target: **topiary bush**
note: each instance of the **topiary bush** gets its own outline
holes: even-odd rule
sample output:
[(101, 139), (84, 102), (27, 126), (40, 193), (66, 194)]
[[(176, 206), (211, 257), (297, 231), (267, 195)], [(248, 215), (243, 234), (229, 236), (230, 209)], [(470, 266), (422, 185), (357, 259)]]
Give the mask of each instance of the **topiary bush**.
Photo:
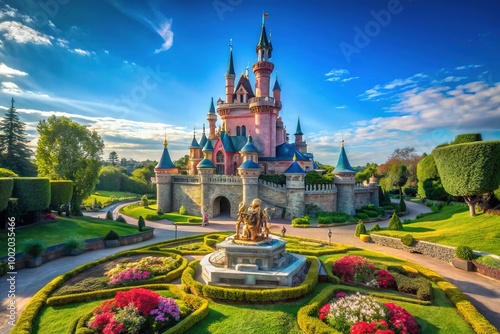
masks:
[(118, 215), (118, 217), (116, 219), (117, 222), (125, 223), (126, 224), (127, 222), (125, 218), (121, 215)]
[(359, 212), (355, 214), (354, 217), (361, 220), (364, 219), (368, 219), (369, 217), (366, 213), (360, 212)]
[(404, 235), (406, 236), (401, 237), (401, 241), (403, 244), (404, 245), (409, 247), (413, 245), (414, 240), (413, 236), (410, 234)]
[(27, 257), (37, 257), (41, 255), (44, 249), (44, 245), (42, 241), (41, 240), (31, 239), (27, 239), (23, 244), (23, 251)]
[(0, 212), (6, 209), (8, 205), (9, 199), (11, 197), (14, 184), (14, 180), (11, 178), (0, 178)]
[(470, 261), (474, 258), (474, 254), (471, 248), (470, 247), (461, 245), (462, 246), (458, 246), (455, 250), (455, 257), (459, 258), (460, 259)]
[(64, 205), (70, 202), (73, 194), (73, 181), (69, 180), (50, 180), (50, 192), (51, 196), (50, 203), (50, 207), (54, 210), (60, 209), (61, 205)]
[(147, 195), (143, 195), (141, 198), (141, 205), (145, 207), (148, 207), (149, 205), (149, 201)]
[(179, 207), (179, 214), (182, 215), (186, 215), (187, 213), (187, 211), (184, 205), (181, 205), (180, 209)]
[(292, 221), (292, 226), (309, 226), (310, 224), (310, 220), (309, 216), (305, 215), (307, 216), (296, 218), (295, 217)]
[(106, 212), (106, 215), (105, 219), (109, 220), (113, 220), (113, 214), (111, 210), (109, 210)]
[(358, 237), (362, 234), (366, 234), (366, 228), (363, 222), (360, 220), (357, 225), (356, 228), (355, 232), (355, 236)]
[(144, 218), (141, 216), (139, 216), (138, 221), (138, 229), (141, 233), (143, 231), (146, 225), (145, 222)]
[(381, 230), (380, 225), (379, 227), (378, 223), (376, 224), (372, 227), (370, 231), (377, 231)]
[(115, 231), (111, 230), (104, 236), (103, 240), (105, 241), (108, 240), (119, 240), (119, 236)]
[(398, 207), (398, 212), (406, 212), (407, 210), (406, 204), (403, 198), (403, 195), (402, 197), (401, 195), (400, 200)]
[(403, 231), (404, 229), (402, 224), (398, 216), (395, 211), (392, 216), (388, 225), (388, 229), (391, 230), (398, 230)]
[(20, 177), (14, 179), (14, 185), (12, 197), (18, 198), (18, 205), (21, 212), (38, 211), (42, 211), (49, 207), (51, 194), (50, 189), (50, 182), (48, 178), (30, 177)]

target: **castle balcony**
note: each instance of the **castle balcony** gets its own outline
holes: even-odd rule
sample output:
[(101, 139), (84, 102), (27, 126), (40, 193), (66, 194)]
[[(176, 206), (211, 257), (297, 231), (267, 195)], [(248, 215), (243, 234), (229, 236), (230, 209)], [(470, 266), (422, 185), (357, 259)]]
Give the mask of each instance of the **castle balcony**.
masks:
[(209, 175), (208, 181), (209, 183), (216, 184), (242, 184), (242, 180), (240, 176), (230, 175), (224, 175), (214, 174), (210, 176)]
[(197, 175), (184, 175), (180, 176), (173, 176), (172, 178), (172, 182), (175, 183), (183, 183), (196, 184), (200, 183), (200, 177)]
[(265, 69), (266, 70), (271, 71), (274, 69), (274, 65), (272, 62), (266, 61), (256, 61), (252, 66), (252, 71), (254, 72), (257, 70), (261, 70)]
[[(241, 102), (230, 103), (220, 102), (222, 103), (218, 103), (216, 110), (220, 115), (222, 110), (241, 109), (248, 109), (249, 107), (249, 103), (239, 103)], [(250, 98), (249, 101), (251, 100)]]
[(265, 96), (263, 97), (255, 97), (251, 98), (248, 100), (249, 104), (249, 108), (260, 106), (270, 106), (275, 107), (276, 105), (275, 99), (273, 97)]

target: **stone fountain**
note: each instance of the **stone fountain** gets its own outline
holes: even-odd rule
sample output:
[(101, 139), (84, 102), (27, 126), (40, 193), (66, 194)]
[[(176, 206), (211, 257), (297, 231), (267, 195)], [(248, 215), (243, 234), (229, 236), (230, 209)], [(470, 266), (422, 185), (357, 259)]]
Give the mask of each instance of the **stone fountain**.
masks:
[(270, 217), (268, 208), (261, 210), (261, 200), (256, 197), (247, 209), (243, 201), (239, 206), (238, 220), (236, 224), (236, 234), (227, 238), (216, 246), (217, 250), (201, 259), (202, 273), (202, 278), (206, 284), (226, 286), (261, 287), (294, 286), (301, 282), (300, 276), (304, 276), (306, 258), (300, 255), (285, 252), (286, 241), (278, 237), (269, 235)]

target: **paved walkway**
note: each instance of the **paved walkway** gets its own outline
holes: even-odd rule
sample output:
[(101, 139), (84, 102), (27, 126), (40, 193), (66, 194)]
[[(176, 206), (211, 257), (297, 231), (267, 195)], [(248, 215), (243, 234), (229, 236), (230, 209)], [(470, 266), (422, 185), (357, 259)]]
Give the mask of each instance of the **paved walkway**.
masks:
[[(157, 222), (147, 222), (147, 226), (155, 227), (155, 238), (138, 244), (109, 249), (103, 249), (84, 253), (75, 257), (63, 257), (36, 268), (20, 270), (16, 276), (16, 293), (17, 315), (20, 315), (26, 304), (35, 293), (53, 278), (80, 265), (115, 253), (123, 250), (140, 247), (150, 244), (175, 238), (175, 234), (180, 237), (209, 232), (234, 230), (234, 219), (227, 217), (210, 219), (210, 223), (208, 227), (194, 226), (177, 226), (177, 232), (174, 225), (166, 220)], [(355, 225), (332, 227), (332, 242), (338, 242), (352, 245), (385, 253), (415, 262), (436, 271), (466, 294), (474, 305), (496, 328), (500, 330), (500, 282), (476, 273), (462, 271), (446, 263), (419, 255), (381, 246), (371, 243), (364, 243), (354, 236)], [(308, 237), (328, 241), (328, 228), (295, 228), (290, 225), (290, 221), (275, 219), (272, 223), (271, 231), (279, 233), (283, 225), (287, 227), (287, 235)], [(7, 281), (4, 279), (0, 281), (0, 290), (2, 294), (2, 311), (0, 315), (0, 334), (8, 334), (11, 328), (7, 323), (7, 314), (6, 309), (8, 301), (6, 297), (8, 289)], [(430, 211), (426, 206), (411, 202), (407, 202), (407, 207), (411, 213), (403, 219), (412, 219), (420, 213)], [(377, 222), (381, 226), (387, 226), (388, 220)], [(136, 220), (132, 218), (126, 218), (131, 224), (136, 225)], [(368, 230), (375, 223), (366, 224)], [(105, 212), (96, 214), (104, 218)]]

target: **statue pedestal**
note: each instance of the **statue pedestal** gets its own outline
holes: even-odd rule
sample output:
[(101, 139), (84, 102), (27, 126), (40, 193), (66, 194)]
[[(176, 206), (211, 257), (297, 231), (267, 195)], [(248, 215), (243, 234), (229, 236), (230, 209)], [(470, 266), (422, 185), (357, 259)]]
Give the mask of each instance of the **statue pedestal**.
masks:
[(253, 241), (242, 239), (236, 239), (232, 236), (217, 245), (217, 251), (206, 256), (201, 260), (202, 272), (202, 277), (206, 284), (236, 286), (254, 286), (258, 287), (267, 286), (293, 286), (293, 278), (302, 271), (306, 261), (305, 257), (297, 254), (285, 253), (286, 242), (275, 236), (270, 236), (261, 240)]

